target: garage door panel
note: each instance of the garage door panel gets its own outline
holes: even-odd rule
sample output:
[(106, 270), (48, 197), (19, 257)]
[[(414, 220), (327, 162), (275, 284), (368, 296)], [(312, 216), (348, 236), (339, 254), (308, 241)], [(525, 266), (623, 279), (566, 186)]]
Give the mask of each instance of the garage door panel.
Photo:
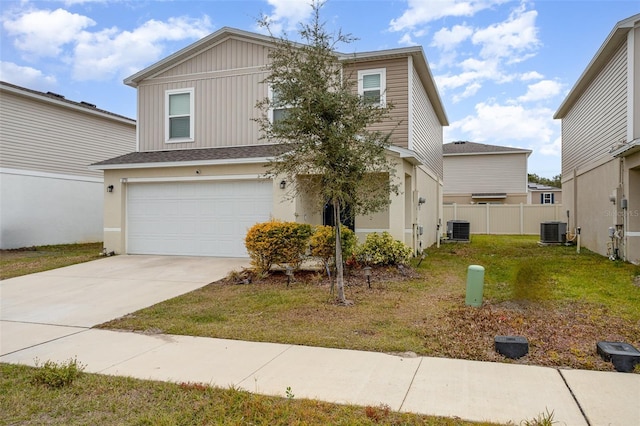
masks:
[(244, 238), (248, 229), (256, 223), (270, 220), (273, 201), (271, 181), (248, 181), (153, 183), (147, 184), (129, 184), (127, 199), (127, 253), (138, 254), (198, 255), (215, 256), (246, 257)]

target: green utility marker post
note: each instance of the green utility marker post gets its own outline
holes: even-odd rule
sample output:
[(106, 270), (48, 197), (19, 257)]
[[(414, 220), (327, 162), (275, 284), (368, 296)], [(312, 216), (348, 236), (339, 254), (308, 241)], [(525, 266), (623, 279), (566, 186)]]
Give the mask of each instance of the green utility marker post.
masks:
[(466, 291), (466, 297), (465, 304), (474, 307), (480, 307), (482, 304), (483, 296), (484, 274), (484, 267), (477, 265), (470, 265), (468, 268)]

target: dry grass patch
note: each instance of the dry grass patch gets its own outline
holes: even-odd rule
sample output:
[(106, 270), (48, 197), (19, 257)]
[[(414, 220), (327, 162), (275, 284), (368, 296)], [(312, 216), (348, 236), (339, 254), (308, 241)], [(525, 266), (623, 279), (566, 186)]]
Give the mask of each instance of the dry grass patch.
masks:
[[(640, 270), (637, 266), (616, 262), (584, 250), (578, 255), (573, 247), (539, 247), (535, 237), (509, 236), (474, 236), (471, 244), (451, 244), (429, 249), (429, 255), (417, 269), (401, 271), (394, 268), (379, 268), (374, 270), (371, 290), (367, 285), (361, 270), (353, 269), (348, 276), (346, 294), (355, 304), (349, 308), (336, 304), (327, 277), (313, 272), (298, 273), (290, 287), (284, 274), (275, 272), (267, 279), (239, 285), (236, 280), (222, 280), (191, 293), (107, 323), (101, 327), (143, 332), (156, 332), (398, 353), (413, 352), (420, 355), (602, 370), (613, 370), (612, 364), (603, 362), (596, 353), (596, 341), (624, 341), (640, 348), (640, 288), (635, 283)], [(480, 309), (464, 306), (467, 267), (472, 264), (485, 266), (484, 304)], [(521, 335), (529, 340), (530, 354), (517, 361), (504, 360), (493, 349), (495, 335)]]

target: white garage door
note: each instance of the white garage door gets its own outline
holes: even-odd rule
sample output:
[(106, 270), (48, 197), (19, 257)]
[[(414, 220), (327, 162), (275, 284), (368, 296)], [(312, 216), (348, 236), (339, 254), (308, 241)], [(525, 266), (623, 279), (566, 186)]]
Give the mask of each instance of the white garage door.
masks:
[(271, 181), (250, 180), (252, 181), (232, 181), (140, 183), (129, 184), (127, 190), (127, 253), (134, 254), (192, 255), (198, 256), (248, 257), (243, 241), (247, 230), (256, 223), (269, 220), (273, 203)]

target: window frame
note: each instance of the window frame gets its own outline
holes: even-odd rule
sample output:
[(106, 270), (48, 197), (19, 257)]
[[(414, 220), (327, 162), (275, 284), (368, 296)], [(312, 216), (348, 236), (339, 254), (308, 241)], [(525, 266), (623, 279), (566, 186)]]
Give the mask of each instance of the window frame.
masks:
[(268, 87), (268, 93), (269, 105), (268, 116), (269, 122), (273, 124), (274, 122), (274, 110), (286, 110), (292, 108), (292, 106), (288, 104), (278, 108), (274, 108), (273, 102), (274, 98), (274, 90), (273, 88), (270, 84)]
[(364, 86), (364, 77), (368, 75), (380, 75), (380, 84), (379, 88), (380, 92), (380, 99), (379, 103), (374, 105), (381, 107), (386, 107), (386, 68), (378, 68), (376, 69), (358, 70), (358, 94), (364, 98), (365, 91)]
[[(179, 89), (165, 90), (165, 143), (173, 143), (194, 142), (195, 115), (194, 110), (194, 88), (183, 88)], [(189, 114), (170, 116), (170, 97), (173, 95), (178, 95), (180, 94), (189, 94)], [(171, 138), (170, 125), (171, 118), (178, 117), (189, 117), (189, 137)]]
[(545, 205), (550, 204), (554, 204), (554, 197), (552, 192), (543, 192), (542, 195), (542, 204)]

